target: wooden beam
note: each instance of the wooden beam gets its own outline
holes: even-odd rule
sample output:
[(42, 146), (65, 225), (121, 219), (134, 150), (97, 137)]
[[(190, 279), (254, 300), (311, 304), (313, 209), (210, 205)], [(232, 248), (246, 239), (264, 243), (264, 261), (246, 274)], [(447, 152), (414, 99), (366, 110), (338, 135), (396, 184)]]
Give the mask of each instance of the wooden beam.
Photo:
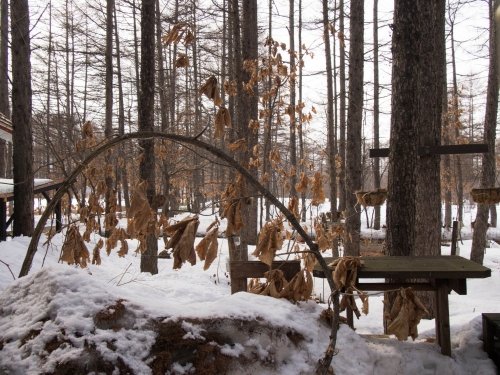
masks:
[(389, 157), (390, 149), (388, 148), (380, 148), (378, 149), (370, 149), (369, 152), (369, 156), (370, 158), (381, 157)]
[[(270, 270), (270, 267), (266, 264), (259, 261), (230, 261), (230, 271), (231, 277), (242, 278), (260, 278), (264, 277), (264, 273)], [(296, 273), (300, 271), (300, 261), (296, 260), (291, 261), (274, 261), (272, 264), (272, 269), (278, 269), (282, 270), (286, 279), (290, 281)]]
[(427, 147), (419, 147), (419, 156), (428, 155), (433, 155), (456, 154), (484, 153), (488, 152), (488, 144), (461, 144), (457, 145), (442, 145)]
[[(458, 145), (442, 145), (426, 147), (419, 147), (419, 156), (432, 155), (455, 154), (487, 153), (488, 151), (488, 144), (460, 144)], [(390, 148), (381, 148), (377, 149), (369, 149), (369, 158), (382, 157), (388, 157), (390, 152)]]

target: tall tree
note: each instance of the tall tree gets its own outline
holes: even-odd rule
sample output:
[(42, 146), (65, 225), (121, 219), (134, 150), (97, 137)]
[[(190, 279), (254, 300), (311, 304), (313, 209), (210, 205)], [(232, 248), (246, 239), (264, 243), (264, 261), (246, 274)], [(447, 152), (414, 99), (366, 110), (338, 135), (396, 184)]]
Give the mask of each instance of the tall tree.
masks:
[(356, 210), (356, 200), (354, 192), (361, 189), (361, 136), (363, 105), (363, 72), (364, 58), (363, 54), (364, 38), (363, 32), (364, 28), (364, 0), (351, 0), (350, 36), (349, 71), (349, 99), (347, 125), (346, 170), (346, 228), (347, 234), (345, 244), (345, 251), (346, 255), (359, 255), (360, 249), (360, 212)]
[[(431, 2), (420, 0), (419, 7), (420, 24), (419, 33), (420, 38), (419, 59), (418, 105), (419, 111), (417, 120), (418, 144), (422, 147), (431, 147), (440, 145), (442, 117), (442, 90), (445, 79), (444, 73), (445, 51), (445, 0), (436, 0)], [(441, 201), (440, 178), (440, 155), (420, 155), (417, 159), (416, 194), (416, 239), (414, 255), (439, 255), (441, 238)]]
[(296, 182), (297, 184), (297, 141), (296, 110), (296, 75), (297, 69), (296, 65), (295, 38), (295, 0), (289, 0), (289, 33), (290, 49), (289, 47), (290, 55), (290, 78), (289, 82), (290, 88), (290, 102), (288, 112), (289, 110), (290, 124), (290, 144), (289, 148), (290, 152), (290, 159), (289, 159), (291, 168), (290, 179), (290, 198), (297, 199)]
[[(155, 52), (155, 0), (142, 0), (141, 21), (141, 60), (140, 83), (139, 108), (139, 131), (154, 131), (154, 125)], [(154, 140), (141, 140), (142, 155), (140, 163), (140, 179), (147, 182), (147, 189), (146, 191), (148, 200), (151, 206), (155, 192), (155, 169)], [(158, 244), (154, 233), (147, 235), (147, 244), (146, 249), (141, 256), (141, 272), (149, 272), (153, 274), (158, 274), (158, 263), (157, 258), (158, 248)]]
[[(9, 118), (10, 118), (10, 109), (9, 101), (8, 80), (9, 80), (8, 73), (8, 0), (0, 0), (0, 76), (0, 112)], [(0, 177), (6, 177), (6, 155), (7, 149), (6, 142), (2, 139), (0, 142)]]
[[(496, 123), (498, 108), (498, 82), (497, 49), (496, 40), (498, 31), (495, 22), (495, 14), (500, 4), (500, 0), (489, 0), (489, 17), (490, 21), (489, 42), (489, 67), (485, 117), (484, 126), (484, 142), (488, 144), (489, 151), (483, 155), (482, 160), (481, 187), (490, 187), (494, 186), (495, 180), (495, 145)], [(485, 204), (478, 204), (473, 236), (473, 240), (470, 259), (482, 265), (483, 262), (486, 245), (486, 236), (488, 225), (488, 219), (489, 205)]]
[[(460, 129), (461, 125), (460, 120), (459, 97), (456, 65), (455, 28), (455, 20), (459, 7), (459, 3), (452, 10), (452, 6), (448, 7), (448, 19), (451, 53), (452, 79), (451, 108), (450, 107), (451, 114), (450, 118), (453, 131), (454, 142), (459, 144), (460, 138)], [(453, 157), (455, 172), (457, 203), (457, 219), (459, 222), (463, 222), (464, 190), (462, 163), (461, 155), (454, 155)]]
[[(256, 128), (250, 125), (251, 121), (258, 121), (258, 88), (254, 81), (249, 91), (247, 87), (238, 92), (241, 98), (238, 121), (239, 121), (240, 131), (241, 136), (246, 138), (247, 146), (247, 150), (243, 157), (243, 164), (248, 166), (251, 158), (251, 153), (258, 140), (258, 132)], [(256, 65), (258, 64), (258, 38), (257, 15), (257, 0), (243, 1), (242, 11), (243, 23), (239, 22), (241, 26), (241, 58), (243, 62), (251, 62)], [(257, 192), (253, 186), (247, 186), (247, 193), (252, 197), (251, 202), (246, 208), (246, 226), (242, 229), (241, 244), (243, 251), (246, 251), (246, 245), (255, 245), (257, 240)], [(240, 77), (242, 83), (249, 83), (253, 74), (250, 69), (242, 69)], [(252, 168), (252, 173), (256, 178), (257, 174), (257, 168)]]
[(392, 53), (393, 61), (392, 72), (391, 123), (388, 186), (388, 194), (386, 219), (387, 223), (386, 247), (389, 255), (409, 255), (414, 253), (416, 200), (416, 165), (418, 154), (418, 145), (414, 140), (418, 133), (417, 123), (418, 115), (418, 100), (419, 54), (418, 47), (420, 43), (418, 32), (418, 2), (413, 0), (396, 0), (394, 8), (394, 24), (392, 42)]
[(11, 1), (12, 61), (12, 112), (13, 134), (13, 166), (14, 188), (14, 213), (13, 236), (22, 235), (31, 236), (34, 228), (33, 195), (33, 155), (32, 132), (32, 97), (31, 74), (30, 49), (29, 8), (27, 0)]
[[(112, 121), (113, 111), (113, 71), (114, 67), (113, 62), (113, 31), (114, 5), (114, 0), (106, 0), (106, 34), (105, 57), (105, 69), (106, 73), (105, 78), (105, 129), (104, 133), (106, 138), (111, 138), (113, 134), (113, 125)], [(110, 214), (111, 206), (116, 204), (111, 200), (116, 199), (114, 193), (114, 185), (112, 173), (110, 171), (106, 171), (105, 180), (107, 189), (105, 196), (105, 211), (106, 215)], [(108, 166), (112, 166), (114, 162), (111, 151), (106, 156), (106, 163)], [(73, 121), (71, 117), (69, 121)]]
[(331, 217), (335, 219), (337, 212), (337, 182), (336, 159), (336, 147), (334, 127), (334, 104), (333, 81), (332, 56), (330, 41), (330, 24), (328, 12), (328, 0), (322, 0), (323, 22), (323, 37), (325, 45), (326, 72), (327, 80), (327, 136), (328, 142), (327, 147), (328, 157), (330, 201), (330, 209)]
[(339, 152), (341, 160), (339, 174), (339, 204), (338, 211), (344, 211), (346, 207), (346, 188), (345, 184), (346, 168), (346, 84), (345, 41), (345, 27), (344, 22), (345, 18), (344, 13), (344, 0), (340, 0), (338, 8), (339, 16), (339, 31), (338, 36), (340, 41), (339, 46), (339, 103)]
[[(379, 67), (378, 24), (378, 0), (374, 0), (373, 5), (373, 62), (374, 86), (373, 109), (373, 147), (377, 150), (380, 146), (379, 136), (380, 128), (379, 122), (380, 118), (379, 95)], [(374, 158), (373, 163), (373, 170), (374, 188), (377, 189), (381, 187), (380, 158)], [(380, 206), (376, 206), (374, 210), (374, 219), (373, 228), (377, 230), (380, 229)]]
[[(116, 11), (116, 5), (114, 8), (114, 27), (116, 51), (116, 60), (118, 91), (118, 134), (123, 135), (125, 131), (125, 110), (124, 101), (123, 78), (121, 64), (121, 56), (120, 37), (118, 31), (118, 25)], [(121, 186), (121, 188), (118, 192), (118, 206), (121, 211), (122, 199), (121, 193), (123, 190), (123, 197), (126, 208), (130, 207), (127, 169), (118, 165), (116, 169), (116, 187)], [(124, 146), (120, 144), (118, 152), (120, 160), (124, 160)]]

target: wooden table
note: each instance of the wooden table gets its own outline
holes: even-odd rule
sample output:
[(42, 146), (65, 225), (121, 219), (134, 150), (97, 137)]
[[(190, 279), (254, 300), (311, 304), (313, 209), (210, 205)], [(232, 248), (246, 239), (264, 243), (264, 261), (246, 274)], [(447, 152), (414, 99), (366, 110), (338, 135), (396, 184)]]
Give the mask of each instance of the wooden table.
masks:
[[(420, 257), (408, 256), (377, 256), (373, 257), (362, 257), (363, 265), (358, 271), (357, 288), (363, 291), (382, 291), (396, 289), (402, 287), (411, 287), (415, 290), (435, 291), (436, 335), (442, 354), (450, 356), (451, 350), (448, 293), (453, 290), (460, 295), (467, 295), (466, 283), (468, 278), (485, 278), (491, 276), (491, 270), (467, 259), (457, 256), (424, 256)], [(317, 264), (313, 272), (314, 277), (325, 277), (322, 270)], [(381, 282), (360, 282), (360, 279), (385, 279)], [(334, 258), (326, 258), (328, 265)], [(414, 282), (410, 279), (419, 279), (419, 282)]]

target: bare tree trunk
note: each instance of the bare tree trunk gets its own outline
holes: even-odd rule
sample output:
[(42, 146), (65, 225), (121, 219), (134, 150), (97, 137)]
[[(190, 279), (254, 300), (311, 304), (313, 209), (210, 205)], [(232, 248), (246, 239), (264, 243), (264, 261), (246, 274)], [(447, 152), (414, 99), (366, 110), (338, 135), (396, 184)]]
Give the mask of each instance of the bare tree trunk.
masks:
[[(8, 83), (9, 79), (8, 74), (8, 0), (1, 0), (0, 5), (0, 73), (0, 113), (4, 114), (6, 117), (10, 118), (10, 111), (9, 98)], [(0, 177), (4, 178), (7, 177), (7, 163), (6, 159), (7, 155), (7, 147), (6, 142), (2, 139), (0, 142)]]
[[(451, 24), (449, 33), (451, 38), (451, 56), (453, 84), (452, 98), (453, 108), (451, 109), (453, 114), (453, 123), (455, 143), (459, 143), (460, 139), (460, 123), (459, 104), (458, 95), (459, 97), (458, 88), (456, 66), (454, 32), (454, 21), (449, 23)], [(461, 155), (454, 155), (453, 157), (455, 166), (456, 182), (457, 206), (458, 207), (457, 218), (458, 222), (463, 222), (464, 184), (463, 179), (462, 162)]]
[[(419, 0), (420, 33), (419, 66), (419, 112), (417, 120), (418, 138), (418, 146), (431, 147), (440, 145), (442, 117), (443, 82), (445, 82), (444, 70), (445, 58), (445, 0), (437, 0), (430, 2), (423, 0)], [(414, 256), (435, 255), (439, 255), (441, 250), (441, 206), (440, 155), (420, 155), (417, 159), (416, 211)], [(435, 316), (434, 305), (434, 292), (421, 292), (419, 296), (429, 312), (430, 317)]]
[(12, 61), (12, 107), (13, 141), (14, 204), (15, 208), (14, 214), (13, 235), (18, 236), (22, 235), (31, 236), (34, 228), (33, 195), (33, 155), (32, 132), (32, 121), (31, 117), (32, 103), (29, 20), (29, 9), (27, 0), (18, 0), (11, 2)]
[[(162, 43), (162, 30), (161, 23), (160, 4), (159, 0), (156, 0), (156, 39), (158, 59), (158, 81), (160, 105), (160, 126), (161, 130), (167, 132), (169, 127), (169, 108), (165, 91), (167, 88), (166, 84), (164, 51)], [(165, 202), (162, 208), (162, 213), (168, 216), (170, 209), (170, 192), (169, 163), (167, 159), (162, 161), (162, 168), (161, 168), (163, 195), (166, 197)]]
[(336, 217), (337, 209), (337, 190), (336, 186), (337, 182), (336, 161), (335, 159), (336, 153), (334, 127), (334, 110), (333, 106), (334, 102), (333, 91), (333, 78), (330, 39), (328, 8), (328, 0), (323, 0), (323, 37), (325, 45), (326, 70), (327, 84), (327, 135), (328, 143), (327, 147), (328, 153), (329, 182), (330, 190), (330, 211), (332, 215), (332, 218)]
[[(105, 68), (106, 72), (105, 85), (105, 127), (104, 134), (107, 139), (111, 138), (113, 134), (112, 118), (113, 116), (113, 58), (112, 54), (113, 50), (113, 26), (114, 6), (115, 8), (114, 0), (106, 0), (106, 35), (105, 58)], [(105, 176), (106, 188), (105, 199), (105, 213), (106, 215), (110, 214), (110, 208), (113, 204), (111, 200), (115, 198), (114, 191), (114, 184), (112, 172), (106, 169)], [(114, 158), (111, 151), (106, 154), (106, 165), (110, 166), (114, 165)], [(109, 236), (109, 231), (105, 228), (105, 235)]]
[(338, 33), (340, 41), (339, 46), (339, 53), (340, 57), (339, 62), (339, 84), (340, 88), (339, 99), (339, 150), (341, 162), (340, 164), (339, 179), (339, 211), (345, 211), (347, 195), (346, 190), (346, 131), (346, 76), (345, 72), (346, 68), (345, 57), (345, 38), (344, 15), (344, 0), (340, 0), (339, 3), (339, 33)]
[[(154, 131), (154, 104), (155, 72), (155, 0), (142, 0), (141, 25), (141, 62), (140, 85), (139, 110), (139, 131)], [(143, 154), (140, 164), (140, 179), (147, 182), (147, 195), (150, 205), (155, 194), (155, 167), (154, 140), (142, 140), (140, 144)], [(146, 249), (141, 256), (141, 272), (149, 272), (153, 274), (158, 274), (158, 261), (157, 257), (158, 249), (158, 244), (155, 233), (147, 234), (147, 245)]]
[[(482, 156), (482, 170), (481, 181), (482, 187), (490, 187), (494, 186), (495, 180), (495, 144), (496, 122), (498, 107), (498, 74), (496, 46), (495, 41), (497, 34), (494, 18), (500, 2), (499, 0), (489, 0), (489, 16), (490, 20), (489, 45), (489, 67), (484, 132), (484, 142), (488, 144), (489, 151)], [(489, 206), (486, 204), (478, 204), (478, 206), (473, 235), (473, 240), (470, 259), (482, 265), (487, 241), (486, 236), (488, 225), (488, 216)]]
[[(243, 157), (243, 164), (248, 166), (253, 148), (258, 143), (258, 131), (249, 127), (250, 120), (258, 120), (258, 87), (255, 85), (252, 93), (248, 93), (244, 90), (239, 91), (240, 103), (240, 116), (238, 119), (242, 136), (246, 138), (248, 148)], [(245, 21), (241, 28), (241, 57), (243, 62), (248, 61), (253, 61), (258, 65), (258, 51), (257, 4), (257, 0), (243, 1), (242, 16)], [(247, 193), (252, 199), (245, 209), (245, 214), (247, 219), (246, 224), (242, 230), (241, 235), (241, 250), (247, 252), (247, 245), (255, 245), (257, 241), (257, 191), (251, 186), (247, 186)], [(251, 73), (243, 68), (240, 77), (243, 83), (250, 81)], [(254, 177), (257, 177), (258, 170), (252, 167), (251, 171)], [(242, 70), (242, 66), (236, 68)]]
[[(194, 212), (200, 212), (204, 207), (204, 203), (202, 191), (203, 180), (202, 176), (203, 176), (200, 157), (196, 152), (193, 156), (194, 160), (193, 161), (194, 168), (193, 175), (193, 196), (194, 194), (193, 206)], [(195, 89), (199, 87), (199, 73), (198, 44), (197, 39), (195, 39), (192, 46), (193, 56), (193, 82)], [(194, 120), (194, 132), (196, 133), (201, 130), (201, 104), (199, 96), (195, 95), (194, 100), (195, 117)], [(192, 3), (192, 11), (193, 25), (197, 26), (196, 7), (195, 0)]]
[(354, 192), (361, 189), (361, 136), (363, 105), (363, 66), (364, 60), (363, 55), (364, 37), (363, 33), (364, 7), (364, 0), (351, 0), (350, 37), (349, 72), (349, 96), (348, 117), (347, 122), (349, 126), (347, 133), (346, 162), (346, 228), (347, 234), (345, 242), (345, 255), (358, 256), (360, 252), (360, 213)]
[[(269, 154), (271, 150), (272, 142), (272, 134), (273, 102), (274, 98), (270, 95), (266, 104), (266, 108), (268, 111), (268, 115), (265, 121), (263, 139), (264, 146), (263, 147), (263, 162), (262, 171), (264, 178), (264, 186), (269, 190), (271, 190), (271, 171), (269, 159)], [(269, 221), (271, 218), (270, 210), (271, 206), (269, 201), (265, 199), (265, 210), (261, 210), (261, 225), (264, 225), (263, 221)], [(268, 5), (268, 20), (269, 38), (272, 39), (272, 7), (273, 1), (269, 0)], [(272, 59), (272, 44), (269, 42), (267, 54), (267, 62), (269, 71), (272, 71), (271, 57)], [(267, 84), (267, 90), (271, 90), (273, 83), (271, 74), (269, 74)], [(265, 211), (265, 220), (262, 220), (263, 215), (263, 211)]]
[(387, 212), (387, 228), (386, 243), (388, 255), (409, 255), (414, 253), (415, 236), (416, 192), (416, 169), (418, 149), (418, 143), (413, 141), (418, 132), (417, 124), (418, 112), (418, 79), (407, 79), (407, 77), (419, 77), (419, 69), (418, 64), (419, 58), (418, 51), (415, 46), (419, 46), (418, 31), (418, 20), (415, 16), (419, 11), (417, 2), (413, 0), (396, 0), (394, 14), (394, 29), (392, 43), (393, 58), (392, 79), (392, 97), (391, 104), (392, 108), (389, 165)]
[[(118, 91), (118, 131), (119, 135), (123, 135), (125, 131), (125, 111), (124, 104), (123, 81), (121, 65), (121, 56), (120, 39), (118, 31), (118, 26), (116, 14), (116, 6), (114, 9), (114, 27), (116, 51), (116, 59)], [(118, 151), (119, 157), (123, 163), (123, 167), (119, 165), (122, 163), (117, 163), (116, 187), (121, 186), (121, 190), (123, 193), (123, 199), (127, 210), (130, 206), (130, 202), (128, 184), (128, 175), (125, 160), (124, 146), (121, 144)], [(122, 201), (121, 195), (118, 204), (121, 212), (122, 209)]]
[[(376, 150), (380, 147), (379, 136), (379, 116), (380, 112), (379, 105), (379, 57), (378, 34), (378, 0), (374, 0), (373, 7), (373, 56), (374, 60), (373, 64), (374, 74), (374, 94), (373, 101), (374, 105), (373, 110), (373, 132), (374, 141), (373, 145)], [(381, 187), (380, 160), (379, 158), (374, 158), (373, 163), (373, 168), (374, 188), (377, 189)], [(380, 206), (376, 206), (374, 209), (374, 218), (373, 229), (379, 230), (381, 225), (380, 210)]]
[(296, 102), (296, 70), (297, 70), (295, 58), (295, 0), (289, 0), (289, 28), (290, 54), (290, 79), (289, 77), (290, 95), (289, 113), (290, 121), (290, 147), (289, 145), (290, 153), (290, 198), (297, 198), (296, 184), (297, 182), (297, 158), (296, 113), (295, 108)]
[[(302, 0), (299, 0), (299, 18), (298, 33), (299, 55), (300, 62), (299, 65), (299, 84), (298, 82), (299, 88), (299, 103), (302, 103), (303, 97), (303, 57), (304, 57), (302, 45)], [(298, 135), (299, 147), (300, 169), (300, 173), (306, 173), (305, 162), (304, 138), (303, 134), (304, 130), (303, 127), (304, 125), (302, 112), (300, 112), (299, 118)], [(305, 190), (300, 193), (301, 207), (300, 213), (301, 217), (301, 221), (306, 222), (306, 192)]]
[[(443, 155), (443, 167), (442, 190), (444, 190), (445, 212), (443, 222), (443, 226), (449, 229), (452, 225), (452, 194), (451, 187), (452, 183), (451, 178), (451, 155)], [(449, 144), (450, 140), (449, 132), (450, 132), (449, 126), (450, 126), (447, 115), (448, 107), (448, 97), (446, 75), (446, 61), (443, 69), (445, 78), (443, 82), (442, 114), (443, 112), (442, 121), (442, 136), (444, 144)]]

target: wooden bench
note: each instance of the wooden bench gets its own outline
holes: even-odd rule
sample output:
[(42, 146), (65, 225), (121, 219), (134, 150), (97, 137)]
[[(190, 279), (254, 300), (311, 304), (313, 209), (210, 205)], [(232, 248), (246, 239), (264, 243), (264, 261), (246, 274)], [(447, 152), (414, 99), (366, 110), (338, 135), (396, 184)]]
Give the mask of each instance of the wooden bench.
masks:
[(483, 343), (484, 350), (494, 362), (497, 367), (500, 368), (500, 313), (483, 313), (482, 316)]
[[(436, 319), (436, 335), (438, 343), (441, 347), (442, 354), (451, 356), (451, 346), (449, 312), (448, 295), (453, 289), (459, 295), (467, 295), (466, 278), (485, 278), (491, 276), (491, 269), (459, 256), (378, 256), (376, 257), (362, 257), (364, 266), (358, 269), (356, 287), (363, 291), (385, 291), (403, 287), (411, 287), (416, 290), (434, 291), (435, 295)], [(317, 277), (324, 277), (322, 269), (317, 265), (312, 274)], [(370, 280), (366, 282), (359, 282), (360, 279), (382, 279), (382, 282), (374, 282)], [(325, 259), (329, 264), (333, 259)], [(416, 279), (422, 280), (418, 282), (411, 281)]]
[[(229, 263), (230, 267), (230, 273), (232, 282), (235, 280), (240, 280), (250, 278), (263, 278), (265, 272), (269, 271), (270, 267), (266, 264), (259, 261), (232, 261)], [(285, 279), (289, 281), (300, 271), (301, 265), (300, 260), (293, 260), (289, 261), (273, 261), (271, 269), (279, 269), (283, 271)], [(232, 293), (242, 291), (246, 291), (246, 281), (239, 284), (245, 285), (245, 289), (236, 290), (232, 290)]]

